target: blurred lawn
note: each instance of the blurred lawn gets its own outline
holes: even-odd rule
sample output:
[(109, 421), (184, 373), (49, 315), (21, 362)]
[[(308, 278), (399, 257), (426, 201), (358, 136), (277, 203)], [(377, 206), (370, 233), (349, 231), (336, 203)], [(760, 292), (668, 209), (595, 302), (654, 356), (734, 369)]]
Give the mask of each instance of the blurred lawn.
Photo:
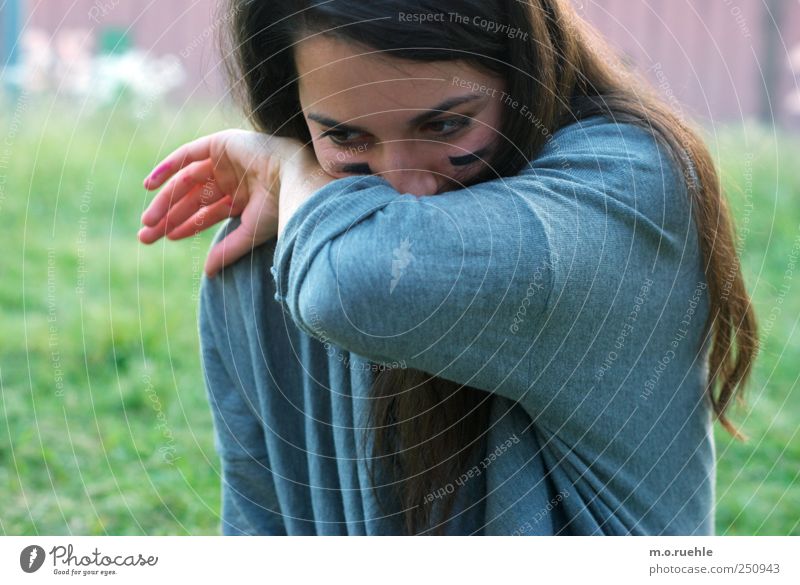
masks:
[[(175, 112), (153, 107), (139, 120), (129, 105), (93, 112), (23, 97), (0, 104), (0, 215), (10, 249), (0, 256), (0, 465), (0, 534), (217, 534), (219, 530), (219, 473), (199, 356), (196, 309), (199, 278), (215, 228), (177, 243), (163, 240), (149, 247), (138, 244), (139, 217), (151, 198), (140, 183), (155, 163), (181, 143), (224, 127), (243, 125), (235, 114), (223, 115), (213, 107)], [(740, 185), (729, 194), (743, 234), (743, 263), (762, 323), (764, 348), (749, 395), (749, 408), (734, 417), (751, 439), (746, 445), (733, 441), (718, 427), (717, 534), (800, 535), (800, 458), (798, 373), (800, 292), (793, 280), (800, 254), (800, 207), (795, 199), (800, 190), (799, 141), (751, 127), (727, 131), (710, 139), (721, 160), (725, 185)]]
[(168, 112), (154, 107), (139, 120), (130, 103), (92, 113), (30, 98), (4, 104), (0, 130), (0, 144), (11, 138), (11, 161), (0, 172), (7, 174), (0, 214), (10, 248), (0, 258), (0, 301), (4, 309), (0, 317), (0, 494), (0, 532), (7, 534), (217, 534), (219, 518), (219, 472), (199, 355), (196, 308), (199, 278), (214, 229), (176, 243), (164, 239), (149, 247), (138, 243), (139, 218), (152, 197), (140, 184), (153, 165), (178, 145), (203, 134), (239, 123), (211, 110)]

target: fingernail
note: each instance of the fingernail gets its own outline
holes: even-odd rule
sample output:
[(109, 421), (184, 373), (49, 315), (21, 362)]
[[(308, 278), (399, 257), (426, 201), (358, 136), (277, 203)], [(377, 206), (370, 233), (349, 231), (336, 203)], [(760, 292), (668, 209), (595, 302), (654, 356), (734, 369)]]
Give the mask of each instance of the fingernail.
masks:
[(167, 170), (171, 166), (167, 163), (163, 163), (158, 167), (154, 170), (148, 178), (150, 180), (154, 179), (163, 172)]

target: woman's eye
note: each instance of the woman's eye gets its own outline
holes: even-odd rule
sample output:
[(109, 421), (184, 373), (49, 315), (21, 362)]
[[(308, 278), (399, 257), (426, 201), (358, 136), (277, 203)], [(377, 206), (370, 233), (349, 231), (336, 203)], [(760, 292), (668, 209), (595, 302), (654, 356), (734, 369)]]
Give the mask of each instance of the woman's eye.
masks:
[(448, 134), (453, 133), (469, 125), (470, 123), (470, 119), (466, 117), (460, 117), (458, 118), (453, 118), (435, 121), (431, 122), (426, 125), (426, 128), (438, 134)]
[(341, 145), (345, 145), (354, 141), (359, 136), (358, 132), (343, 130), (329, 130), (321, 133), (321, 138), (329, 137), (334, 144)]

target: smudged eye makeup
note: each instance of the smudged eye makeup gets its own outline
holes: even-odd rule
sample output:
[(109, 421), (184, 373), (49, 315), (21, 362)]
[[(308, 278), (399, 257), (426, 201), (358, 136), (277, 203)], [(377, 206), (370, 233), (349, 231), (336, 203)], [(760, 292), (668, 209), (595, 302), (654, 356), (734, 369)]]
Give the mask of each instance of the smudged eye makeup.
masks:
[[(488, 102), (488, 97), (471, 94), (466, 94), (449, 98), (435, 107), (423, 111), (407, 121), (407, 128), (421, 141), (439, 143), (449, 150), (463, 141), (478, 124), (475, 117), (481, 113)], [(341, 164), (336, 172), (352, 174), (375, 174), (367, 162), (345, 162), (345, 158), (350, 158), (386, 143), (381, 142), (365, 128), (346, 122), (340, 122), (320, 112), (309, 112), (306, 117), (324, 127), (316, 139), (327, 142), (336, 150), (335, 157)], [(489, 149), (486, 145), (474, 152), (456, 156), (443, 156), (454, 167), (465, 167), (485, 159)], [(461, 112), (452, 111), (455, 107), (471, 104)]]
[[(483, 148), (471, 153), (456, 157), (447, 157), (452, 166), (467, 166), (476, 162), (485, 160), (489, 150), (488, 148)], [(344, 173), (365, 174), (373, 174), (368, 164), (364, 163), (345, 164), (340, 171)]]
[(479, 150), (462, 156), (454, 157), (448, 157), (450, 162), (454, 166), (466, 166), (479, 161), (485, 160), (488, 153), (488, 148), (483, 148)]
[(342, 167), (341, 172), (347, 173), (364, 174), (373, 174), (368, 164), (364, 163), (357, 163), (355, 164), (349, 164)]

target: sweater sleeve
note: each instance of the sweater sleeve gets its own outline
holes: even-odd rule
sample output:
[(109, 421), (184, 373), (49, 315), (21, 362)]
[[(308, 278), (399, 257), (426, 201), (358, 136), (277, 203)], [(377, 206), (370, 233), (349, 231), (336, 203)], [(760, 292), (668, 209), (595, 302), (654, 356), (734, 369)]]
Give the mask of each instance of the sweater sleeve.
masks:
[(276, 248), (272, 270), (276, 283), (275, 299), (283, 304), (297, 325), (311, 336), (391, 367), (409, 367), (519, 401), (528, 386), (532, 353), (550, 325), (550, 307), (570, 271), (581, 268), (591, 275), (593, 250), (578, 251), (575, 238), (564, 235), (606, 229), (607, 201), (629, 197), (629, 176), (642, 169), (652, 171), (651, 152), (640, 143), (628, 145), (604, 124), (577, 125), (553, 136), (541, 154), (516, 176), (496, 179), (426, 198), (398, 192), (379, 176), (356, 176), (335, 180), (312, 195), (291, 217)]

